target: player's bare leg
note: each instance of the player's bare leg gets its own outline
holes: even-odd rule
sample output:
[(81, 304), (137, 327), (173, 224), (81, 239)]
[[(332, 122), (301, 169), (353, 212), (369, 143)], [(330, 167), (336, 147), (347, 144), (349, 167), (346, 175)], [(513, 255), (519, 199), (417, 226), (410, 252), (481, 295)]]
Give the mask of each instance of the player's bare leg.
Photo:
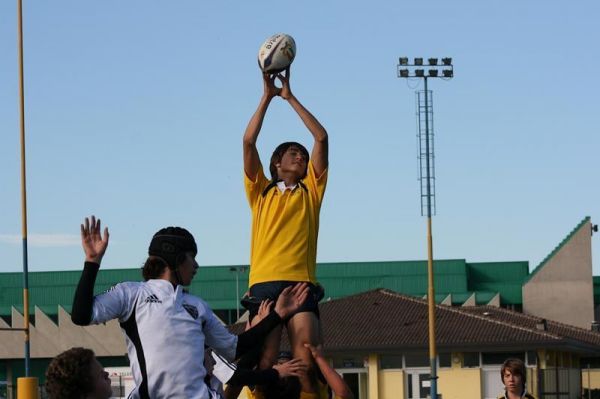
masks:
[(313, 393), (318, 392), (316, 373), (316, 367), (312, 356), (309, 350), (304, 347), (304, 343), (311, 343), (311, 345), (316, 345), (321, 344), (320, 323), (315, 313), (311, 312), (302, 312), (295, 315), (291, 318), (287, 324), (291, 347), (294, 358), (301, 358), (308, 366), (308, 371), (305, 377), (300, 378), (303, 393), (308, 392)]
[(259, 369), (269, 369), (276, 363), (279, 352), (282, 330), (282, 326), (278, 326), (273, 329), (269, 334), (265, 340), (264, 347), (259, 364)]

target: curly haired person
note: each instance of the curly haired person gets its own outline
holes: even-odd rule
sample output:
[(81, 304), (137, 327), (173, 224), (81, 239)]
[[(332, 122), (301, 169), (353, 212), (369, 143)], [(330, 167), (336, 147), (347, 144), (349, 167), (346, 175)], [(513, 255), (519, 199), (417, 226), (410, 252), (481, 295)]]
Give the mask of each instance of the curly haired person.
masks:
[(76, 347), (61, 353), (52, 360), (46, 372), (46, 380), (45, 387), (50, 399), (107, 399), (112, 396), (111, 381), (108, 374), (96, 358), (92, 350), (80, 347)]

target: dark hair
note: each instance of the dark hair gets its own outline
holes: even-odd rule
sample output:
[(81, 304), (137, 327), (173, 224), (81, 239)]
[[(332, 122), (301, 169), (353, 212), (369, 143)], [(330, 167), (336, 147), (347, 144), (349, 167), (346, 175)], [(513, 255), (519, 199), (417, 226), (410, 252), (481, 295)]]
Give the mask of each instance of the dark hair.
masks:
[(165, 261), (170, 268), (175, 269), (185, 260), (187, 252), (192, 252), (195, 257), (197, 250), (197, 246), (191, 233), (186, 229), (179, 227), (166, 227), (155, 233), (151, 241), (148, 251), (149, 255), (158, 257)]
[(45, 389), (51, 399), (57, 398), (64, 399), (80, 399), (94, 390), (94, 382), (90, 370), (95, 356), (93, 351), (89, 349), (79, 347), (75, 347), (63, 352), (55, 357), (50, 363), (46, 372), (46, 378)]
[[(276, 147), (271, 157), (269, 169), (273, 181), (278, 181), (277, 169), (276, 164), (280, 162), (284, 154), (289, 148), (294, 147), (298, 148), (305, 157), (307, 161), (309, 160), (309, 154), (306, 148), (302, 144), (295, 142), (284, 142)], [(303, 178), (307, 172), (305, 169)], [(308, 161), (306, 166), (308, 167)]]
[(145, 281), (152, 279), (156, 279), (160, 277), (168, 266), (166, 262), (162, 258), (155, 256), (149, 256), (145, 262), (142, 268), (142, 275)]
[(526, 370), (524, 362), (522, 360), (515, 358), (510, 358), (505, 360), (502, 366), (501, 371), (501, 379), (504, 384), (504, 375), (506, 370), (510, 371), (511, 374), (521, 376), (523, 385), (525, 388), (526, 378)]

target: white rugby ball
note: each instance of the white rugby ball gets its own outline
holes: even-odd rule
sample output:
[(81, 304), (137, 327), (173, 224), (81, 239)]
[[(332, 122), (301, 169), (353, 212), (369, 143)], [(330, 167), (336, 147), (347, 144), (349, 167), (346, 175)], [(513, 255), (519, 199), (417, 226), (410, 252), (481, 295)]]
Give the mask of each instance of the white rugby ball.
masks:
[(294, 60), (296, 53), (296, 47), (294, 39), (289, 35), (283, 33), (279, 33), (268, 38), (262, 45), (259, 50), (258, 57), (259, 66), (263, 72), (272, 74), (280, 72), (286, 69)]

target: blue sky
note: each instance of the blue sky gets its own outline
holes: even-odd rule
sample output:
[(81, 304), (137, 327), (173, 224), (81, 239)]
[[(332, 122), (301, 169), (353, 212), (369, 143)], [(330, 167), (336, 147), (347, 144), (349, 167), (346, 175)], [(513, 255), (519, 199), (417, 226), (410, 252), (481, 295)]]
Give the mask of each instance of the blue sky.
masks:
[[(434, 257), (482, 261), (528, 260), (533, 269), (585, 216), (600, 220), (600, 188), (598, 182), (600, 58), (597, 47), (600, 6), (595, 1), (484, 1), (306, 1), (300, 2), (188, 1), (166, 2), (130, 1), (83, 2), (58, 0), (50, 2), (24, 1), (30, 271), (80, 269), (83, 257), (78, 241), (78, 226), (85, 215), (98, 214), (111, 230), (111, 241), (104, 267), (137, 267), (143, 262), (151, 235), (163, 225), (183, 225), (197, 237), (200, 265), (247, 264), (249, 257), (250, 213), (243, 193), (241, 146), (243, 132), (263, 90), (256, 57), (260, 44), (273, 33), (286, 32), (297, 40), (297, 56), (292, 69), (292, 89), (301, 102), (319, 118), (330, 134), (330, 176), (321, 219), (319, 262), (426, 259), (426, 219), (420, 215), (416, 142), (415, 83), (395, 77), (398, 56), (454, 57), (455, 79), (433, 81), (438, 214), (433, 219)], [(0, 2), (0, 249), (2, 271), (21, 270), (18, 106), (15, 3)], [(311, 145), (311, 137), (290, 107), (280, 99), (271, 105), (258, 144), (263, 161), (280, 141), (295, 140)], [(600, 238), (592, 237), (595, 274), (600, 274)]]

